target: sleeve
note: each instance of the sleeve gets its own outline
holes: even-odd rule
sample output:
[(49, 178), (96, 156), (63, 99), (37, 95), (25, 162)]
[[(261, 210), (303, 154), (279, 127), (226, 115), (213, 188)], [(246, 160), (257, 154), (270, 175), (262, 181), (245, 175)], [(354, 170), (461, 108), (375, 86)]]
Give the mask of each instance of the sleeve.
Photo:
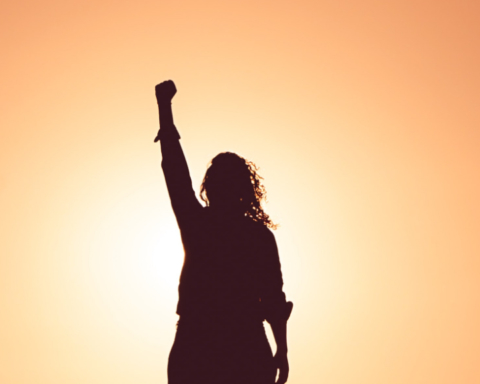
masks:
[(179, 140), (180, 136), (174, 125), (166, 129), (162, 128), (159, 133), (162, 156), (162, 167), (172, 207), (180, 228), (197, 212), (203, 208), (195, 196), (187, 163)]
[(273, 234), (270, 230), (266, 230), (268, 234), (265, 238), (262, 244), (262, 250), (260, 273), (260, 297), (266, 320), (270, 323), (276, 320), (288, 320), (293, 308), (293, 302), (286, 302), (286, 296), (283, 290), (283, 281), (277, 245)]

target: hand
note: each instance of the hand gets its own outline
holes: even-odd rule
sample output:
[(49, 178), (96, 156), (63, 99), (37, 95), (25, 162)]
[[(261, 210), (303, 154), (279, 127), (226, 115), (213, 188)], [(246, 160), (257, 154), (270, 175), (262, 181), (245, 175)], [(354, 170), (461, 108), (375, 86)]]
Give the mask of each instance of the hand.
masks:
[(278, 352), (278, 350), (274, 357), (275, 367), (279, 370), (279, 374), (278, 379), (275, 384), (282, 384), (286, 383), (288, 378), (289, 372), (289, 366), (287, 354), (286, 352)]
[(173, 98), (177, 91), (174, 82), (170, 80), (168, 80), (156, 85), (155, 90), (157, 102), (159, 105), (162, 104), (170, 104), (172, 99)]

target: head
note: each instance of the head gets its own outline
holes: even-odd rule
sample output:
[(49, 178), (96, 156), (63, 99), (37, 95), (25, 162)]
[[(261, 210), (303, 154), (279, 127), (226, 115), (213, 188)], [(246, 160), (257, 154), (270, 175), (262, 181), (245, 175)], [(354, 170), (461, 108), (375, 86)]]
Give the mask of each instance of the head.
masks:
[(249, 217), (254, 221), (261, 222), (269, 228), (276, 228), (269, 217), (263, 210), (261, 206), (262, 200), (266, 199), (266, 190), (261, 182), (262, 178), (257, 172), (258, 168), (254, 163), (249, 161), (234, 153), (228, 152), (218, 154), (212, 161), (207, 170), (201, 186), (200, 197), (209, 206), (216, 207), (227, 210), (236, 212)]

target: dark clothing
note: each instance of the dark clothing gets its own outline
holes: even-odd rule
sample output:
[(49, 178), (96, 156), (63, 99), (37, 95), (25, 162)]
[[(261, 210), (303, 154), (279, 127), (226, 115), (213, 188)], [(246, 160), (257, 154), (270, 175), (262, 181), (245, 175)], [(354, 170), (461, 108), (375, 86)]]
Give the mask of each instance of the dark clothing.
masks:
[[(169, 384), (217, 383), (212, 377), (225, 378), (221, 382), (227, 384), (237, 382), (232, 379), (225, 381), (227, 377), (244, 377), (237, 370), (244, 369), (249, 378), (245, 383), (273, 383), (272, 372), (272, 354), (264, 333), (262, 322), (265, 318), (270, 322), (276, 319), (288, 319), (291, 309), (291, 303), (287, 303), (282, 289), (283, 283), (277, 247), (273, 233), (264, 225), (242, 215), (227, 214), (211, 207), (203, 207), (195, 197), (186, 161), (180, 145), (178, 131), (173, 127), (161, 127), (160, 136), (163, 160), (162, 165), (171, 202), (180, 230), (185, 253), (185, 257), (180, 279), (177, 312), (180, 316), (175, 342), (169, 360)], [(187, 371), (200, 373), (184, 379), (180, 379)], [(210, 380), (198, 381), (199, 376)]]
[(168, 372), (168, 384), (273, 384), (275, 380), (276, 370), (273, 360), (271, 349), (261, 322), (250, 323), (228, 322), (230, 323), (193, 320), (189, 321), (181, 317), (179, 321), (174, 343), (169, 357)]

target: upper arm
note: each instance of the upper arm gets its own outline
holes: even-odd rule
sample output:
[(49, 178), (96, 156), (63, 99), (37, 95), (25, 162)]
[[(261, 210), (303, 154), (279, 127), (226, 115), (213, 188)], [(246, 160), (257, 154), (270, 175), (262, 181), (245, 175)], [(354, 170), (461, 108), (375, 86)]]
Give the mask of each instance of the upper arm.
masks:
[(170, 199), (177, 220), (180, 224), (203, 208), (196, 197), (193, 189), (188, 167), (182, 148), (178, 139), (161, 139), (162, 163), (162, 167), (165, 178)]
[(279, 256), (278, 249), (274, 235), (270, 230), (266, 229), (262, 241), (262, 261), (261, 265), (262, 279), (262, 284), (264, 294), (272, 293), (281, 291), (283, 286), (283, 281)]
[(275, 238), (272, 232), (266, 229), (262, 247), (263, 251), (261, 267), (261, 280), (260, 284), (261, 290), (261, 298), (264, 308), (267, 321), (271, 322), (277, 319), (288, 319), (292, 308), (292, 303), (286, 301), (286, 296), (283, 290), (283, 280), (278, 249)]

